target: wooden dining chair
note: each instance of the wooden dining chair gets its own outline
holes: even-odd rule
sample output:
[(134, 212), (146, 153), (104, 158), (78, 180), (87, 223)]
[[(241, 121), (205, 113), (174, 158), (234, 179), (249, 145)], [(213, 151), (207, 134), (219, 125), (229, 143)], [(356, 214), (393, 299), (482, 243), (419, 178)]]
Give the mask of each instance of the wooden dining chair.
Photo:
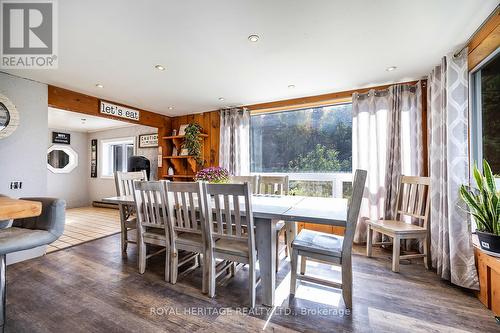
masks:
[[(356, 170), (354, 178), (352, 197), (348, 208), (345, 232), (344, 237), (311, 230), (303, 229), (292, 242), (290, 301), (296, 290), (297, 279), (341, 289), (346, 307), (352, 309), (352, 267), (351, 256), (353, 240), (366, 181), (367, 173), (365, 170)], [(308, 258), (335, 265), (341, 266), (341, 273), (342, 279), (340, 283), (338, 282), (305, 275), (306, 267), (306, 261)], [(300, 275), (297, 275), (297, 268), (298, 256), (301, 256), (302, 262)]]
[[(147, 260), (151, 257), (166, 251), (165, 260), (165, 281), (170, 281), (170, 256), (168, 255), (170, 248), (170, 233), (169, 222), (167, 216), (167, 199), (165, 181), (136, 181), (134, 183), (134, 189), (133, 194), (136, 205), (138, 240), (137, 240), (139, 256), (138, 264), (140, 274), (144, 273), (146, 268)], [(162, 249), (147, 255), (147, 244), (162, 247)]]
[[(215, 297), (216, 278), (227, 270), (227, 266), (235, 262), (249, 265), (249, 290), (250, 306), (255, 308), (256, 284), (256, 265), (257, 261), (254, 225), (249, 184), (213, 184), (203, 183), (206, 214), (207, 248), (207, 257), (209, 261), (209, 297)], [(223, 260), (219, 265), (215, 264), (217, 259)]]
[(246, 182), (250, 184), (252, 194), (257, 194), (258, 192), (258, 184), (259, 176), (257, 175), (252, 175), (250, 176), (230, 176), (229, 182), (235, 184), (243, 184)]
[[(392, 271), (399, 272), (399, 264), (401, 259), (405, 259), (424, 258), (425, 267), (429, 269), (430, 263), (430, 244), (428, 228), (428, 220), (430, 201), (430, 177), (402, 176), (399, 184), (397, 198), (396, 210), (394, 213), (395, 220), (386, 220), (368, 221), (367, 228), (367, 256), (371, 258), (373, 245), (393, 245), (392, 267)], [(400, 250), (401, 240), (414, 239), (423, 240), (423, 253), (401, 255)], [(372, 238), (374, 230), (392, 238), (392, 241), (387, 242), (385, 241), (373, 243)], [(421, 226), (403, 221), (405, 217), (421, 221)]]
[[(130, 243), (137, 243), (128, 239), (128, 231), (136, 229), (137, 223), (135, 213), (135, 207), (132, 205), (126, 205), (120, 204), (119, 207), (121, 231), (121, 246), (122, 252), (126, 257), (127, 248), (127, 244)], [(145, 170), (137, 172), (121, 172), (119, 171), (115, 172), (115, 183), (117, 196), (122, 196), (133, 195), (134, 189), (133, 183), (135, 180), (142, 181), (147, 181), (147, 175)]]
[[(189, 262), (194, 260), (194, 265), (185, 272), (186, 273), (197, 267), (201, 264), (203, 269), (202, 288), (203, 293), (207, 293), (208, 266), (206, 263), (206, 234), (204, 230), (205, 226), (205, 214), (203, 196), (203, 191), (201, 182), (166, 182), (168, 206), (168, 217), (170, 228), (170, 249), (171, 277), (170, 282), (174, 285), (177, 281), (179, 268)], [(185, 251), (189, 254), (182, 258), (179, 257), (179, 251)]]
[[(259, 176), (258, 183), (258, 193), (268, 195), (288, 195), (289, 191), (289, 176)], [(283, 251), (285, 254), (285, 258), (289, 256), (291, 240), (296, 236), (294, 231), (291, 236), (287, 230), (285, 221), (281, 220), (276, 223), (276, 273), (279, 269), (280, 255)], [(279, 240), (282, 235), (284, 236), (285, 245), (280, 250), (280, 244)], [(293, 228), (290, 230), (296, 231), (296, 227), (295, 222), (287, 222), (289, 223), (293, 223)]]

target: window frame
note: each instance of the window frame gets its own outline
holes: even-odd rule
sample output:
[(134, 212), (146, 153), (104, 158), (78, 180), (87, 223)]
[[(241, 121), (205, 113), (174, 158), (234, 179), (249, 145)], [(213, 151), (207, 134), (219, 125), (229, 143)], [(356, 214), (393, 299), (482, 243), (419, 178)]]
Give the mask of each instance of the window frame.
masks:
[[(342, 198), (343, 190), (343, 182), (353, 182), (353, 173), (351, 169), (351, 172), (342, 171), (336, 172), (250, 172), (250, 175), (269, 176), (289, 176), (289, 181), (332, 181), (332, 197), (338, 198)], [(352, 97), (340, 98), (332, 100), (326, 100), (318, 102), (291, 105), (287, 106), (282, 106), (263, 109), (251, 110), (250, 113), (250, 117), (260, 115), (286, 112), (290, 112), (313, 108), (334, 106), (348, 104), (352, 104)], [(251, 166), (252, 150), (252, 138), (250, 137), (249, 153)]]
[(116, 138), (106, 139), (99, 140), (100, 152), (100, 159), (103, 163), (100, 163), (100, 168), (99, 177), (103, 179), (114, 179), (114, 171), (111, 175), (107, 174), (104, 174), (104, 171), (108, 169), (108, 165), (112, 160), (112, 156), (109, 154), (113, 154), (112, 150), (107, 148), (112, 146), (121, 144), (123, 145), (132, 143), (133, 147), (133, 154), (136, 155), (136, 142), (135, 137), (124, 137), (120, 138)]
[(473, 182), (473, 169), (474, 165), (476, 163), (481, 173), (483, 171), (482, 162), (483, 158), (482, 119), (481, 82), (481, 69), (497, 56), (500, 56), (500, 47), (495, 50), (472, 69), (469, 73), (469, 123), (469, 175), (472, 185), (475, 186), (475, 182)]

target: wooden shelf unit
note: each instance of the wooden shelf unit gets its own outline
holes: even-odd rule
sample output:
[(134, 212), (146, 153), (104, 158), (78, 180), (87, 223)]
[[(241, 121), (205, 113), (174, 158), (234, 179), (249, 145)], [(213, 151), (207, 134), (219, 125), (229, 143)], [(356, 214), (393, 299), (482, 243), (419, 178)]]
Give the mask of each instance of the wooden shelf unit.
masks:
[[(166, 141), (166, 148), (163, 152), (164, 168), (163, 170), (167, 170), (171, 166), (174, 170), (174, 175), (163, 174), (162, 178), (183, 181), (187, 181), (194, 180), (195, 175), (199, 169), (199, 166), (194, 156), (184, 155), (172, 155), (173, 149), (175, 146), (177, 153), (180, 153), (182, 149), (182, 144), (185, 137), (184, 135), (177, 135), (173, 136), (165, 136), (161, 138)], [(203, 133), (199, 136), (204, 139), (202, 144), (204, 144), (209, 135)], [(206, 159), (203, 155), (202, 159)]]

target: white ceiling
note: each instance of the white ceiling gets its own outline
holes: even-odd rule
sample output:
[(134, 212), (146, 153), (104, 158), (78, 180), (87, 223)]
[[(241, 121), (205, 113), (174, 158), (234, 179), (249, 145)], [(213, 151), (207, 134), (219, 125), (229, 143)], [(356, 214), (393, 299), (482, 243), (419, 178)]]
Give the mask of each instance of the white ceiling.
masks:
[[(59, 0), (59, 70), (17, 70), (10, 73), (168, 115), (178, 115), (213, 110), (225, 106), (251, 104), (345, 90), (373, 85), (422, 78), (439, 62), (442, 56), (459, 48), (498, 4), (498, 0), (431, 0), (407, 1), (395, 0), (375, 1), (313, 0), (216, 0), (156, 0), (142, 1), (132, 0), (88, 1)], [(260, 40), (254, 44), (246, 39), (251, 34), (260, 34)], [(164, 72), (153, 69), (156, 63), (168, 67)], [(390, 66), (398, 66), (397, 70), (390, 72), (384, 70)], [(96, 82), (105, 85), (102, 89), (95, 87)], [(288, 89), (292, 83), (296, 88)]]
[(136, 126), (136, 125), (125, 122), (89, 115), (61, 110), (56, 108), (48, 107), (48, 127), (53, 129), (82, 132), (91, 132), (109, 129), (132, 126)]

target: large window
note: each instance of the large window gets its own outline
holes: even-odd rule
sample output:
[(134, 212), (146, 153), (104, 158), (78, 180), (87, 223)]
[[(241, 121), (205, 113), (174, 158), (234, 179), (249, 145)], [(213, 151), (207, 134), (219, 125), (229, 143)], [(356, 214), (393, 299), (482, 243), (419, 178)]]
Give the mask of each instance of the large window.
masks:
[(471, 130), (472, 155), (475, 163), (480, 165), (482, 159), (486, 159), (489, 163), (494, 174), (500, 175), (500, 48), (484, 61), (471, 75), (472, 109), (471, 117), (472, 123)]
[(113, 177), (115, 171), (127, 171), (128, 164), (128, 158), (134, 154), (134, 138), (124, 138), (126, 139), (121, 139), (103, 140), (101, 145), (102, 153), (102, 169), (101, 176), (106, 177)]
[(262, 174), (270, 173), (286, 174), (290, 176), (290, 192), (301, 195), (330, 196), (341, 197), (349, 195), (352, 169), (352, 126), (351, 103), (333, 105), (269, 113), (255, 114), (251, 116), (251, 172)]

